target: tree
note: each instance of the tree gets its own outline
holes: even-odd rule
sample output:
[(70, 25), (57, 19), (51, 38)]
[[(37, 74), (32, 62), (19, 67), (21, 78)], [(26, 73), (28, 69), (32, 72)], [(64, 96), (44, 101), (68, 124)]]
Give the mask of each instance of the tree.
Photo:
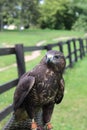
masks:
[(38, 0), (25, 0), (27, 1), (23, 0), (22, 0), (21, 7), (21, 14), (20, 15), (22, 23), (23, 24), (26, 26), (29, 25), (29, 26), (32, 25), (36, 25), (37, 24), (37, 20), (39, 16), (38, 5)]
[(75, 0), (77, 1), (74, 0), (73, 3), (74, 8), (75, 6), (75, 10), (77, 15), (77, 19), (74, 24), (73, 23), (72, 29), (77, 30), (87, 31), (87, 1), (85, 0)]
[[(71, 8), (70, 9), (71, 5), (71, 1), (69, 0), (46, 0), (43, 2), (45, 3), (41, 5), (40, 8), (41, 15), (40, 20), (40, 24), (42, 28), (47, 28), (45, 27), (57, 29), (62, 29), (67, 28), (65, 29), (70, 29), (74, 20), (73, 21), (74, 17), (71, 16), (74, 16), (74, 12), (70, 10)], [(70, 19), (70, 23), (69, 21)]]
[(0, 0), (0, 28), (2, 28), (4, 24), (8, 24), (6, 25), (12, 24), (12, 23), (17, 25), (18, 26), (22, 26), (20, 25), (25, 26), (32, 24), (34, 25), (34, 24), (36, 25), (39, 14), (38, 9), (38, 4), (39, 4), (38, 0), (25, 0), (27, 1), (23, 0)]
[(14, 0), (9, 1), (11, 0), (1, 0), (0, 3), (0, 19), (1, 23), (0, 21), (0, 27), (3, 28), (3, 25), (6, 24), (10, 24), (14, 22), (14, 16), (16, 13), (17, 12), (15, 7), (17, 6), (17, 0), (14, 1)]
[(0, 32), (2, 30), (3, 26), (3, 4), (4, 0), (1, 0), (0, 3)]

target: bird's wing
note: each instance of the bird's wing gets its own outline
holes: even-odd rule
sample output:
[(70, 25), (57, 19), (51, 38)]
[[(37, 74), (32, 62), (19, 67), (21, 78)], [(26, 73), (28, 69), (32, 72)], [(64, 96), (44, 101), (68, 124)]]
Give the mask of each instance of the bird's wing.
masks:
[(64, 94), (64, 88), (65, 84), (63, 79), (61, 79), (60, 82), (59, 86), (59, 90), (58, 91), (55, 99), (55, 103), (58, 104), (62, 101)]
[(13, 106), (14, 104), (14, 110), (15, 110), (20, 107), (20, 106), (23, 102), (26, 97), (32, 88), (35, 82), (35, 78), (32, 76), (28, 76), (26, 75), (22, 77), (19, 82), (15, 92), (14, 95), (14, 101)]

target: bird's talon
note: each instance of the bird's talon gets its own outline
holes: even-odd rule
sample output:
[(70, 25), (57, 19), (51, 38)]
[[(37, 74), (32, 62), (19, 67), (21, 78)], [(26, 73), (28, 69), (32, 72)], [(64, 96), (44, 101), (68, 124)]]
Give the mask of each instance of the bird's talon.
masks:
[(31, 126), (31, 130), (37, 130), (37, 126), (36, 122), (32, 122)]
[(51, 123), (48, 123), (46, 124), (47, 130), (52, 130), (53, 127), (52, 127)]

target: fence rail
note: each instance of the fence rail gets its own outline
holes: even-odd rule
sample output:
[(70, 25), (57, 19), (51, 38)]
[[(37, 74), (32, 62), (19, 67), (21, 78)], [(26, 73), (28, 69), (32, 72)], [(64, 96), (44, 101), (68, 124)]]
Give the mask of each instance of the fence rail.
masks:
[[(55, 49), (59, 49), (59, 50), (64, 53), (66, 60), (68, 60), (68, 65), (67, 63), (66, 68), (72, 67), (74, 62), (76, 62), (79, 60), (77, 59), (82, 59), (84, 55), (85, 56), (87, 52), (87, 39), (83, 39), (79, 38), (80, 39), (74, 39), (68, 40), (65, 42), (60, 42), (52, 44), (50, 44), (43, 46), (38, 46), (24, 47), (23, 44), (18, 44), (14, 46), (16, 47), (10, 48), (0, 48), (0, 56), (9, 55), (15, 55), (16, 57), (17, 66), (18, 70), (18, 78), (13, 80), (14, 81), (9, 81), (9, 82), (0, 86), (0, 94), (1, 94), (16, 86), (20, 77), (22, 77), (20, 76), (26, 72), (25, 64), (24, 55), (25, 52), (27, 52), (39, 50), (48, 50), (46, 51), (53, 49), (54, 47), (58, 47)], [(0, 121), (4, 119), (11, 111), (12, 113), (12, 105), (10, 105), (4, 109), (0, 112)], [(64, 50), (66, 44), (66, 52), (64, 52), (65, 48)], [(72, 47), (73, 45), (73, 49), (72, 51)], [(68, 52), (68, 54), (65, 53)]]

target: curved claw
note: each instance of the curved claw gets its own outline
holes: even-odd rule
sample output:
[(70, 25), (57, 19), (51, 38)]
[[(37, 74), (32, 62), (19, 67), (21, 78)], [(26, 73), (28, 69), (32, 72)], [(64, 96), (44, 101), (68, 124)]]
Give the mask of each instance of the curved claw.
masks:
[(53, 127), (52, 126), (50, 122), (46, 124), (46, 126), (47, 130), (52, 130)]
[(37, 126), (36, 122), (32, 122), (31, 126), (31, 130), (37, 130)]

